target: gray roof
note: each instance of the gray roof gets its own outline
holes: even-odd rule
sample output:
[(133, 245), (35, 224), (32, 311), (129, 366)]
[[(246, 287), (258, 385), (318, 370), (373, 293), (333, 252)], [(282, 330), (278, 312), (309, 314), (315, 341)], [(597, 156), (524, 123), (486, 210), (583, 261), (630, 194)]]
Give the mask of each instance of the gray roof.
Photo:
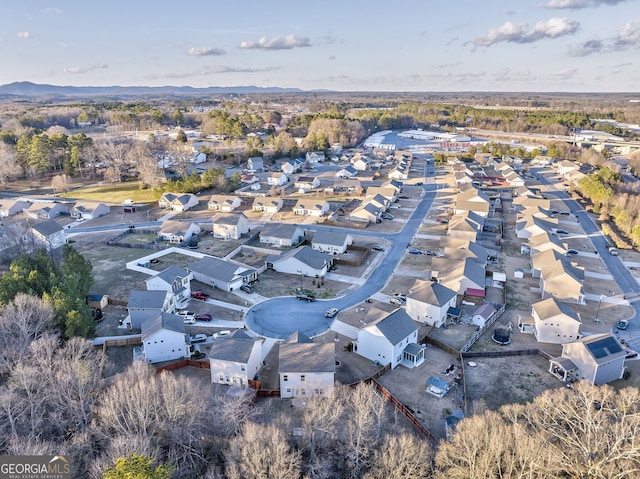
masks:
[(328, 372), (335, 373), (335, 343), (331, 342), (326, 344), (304, 343), (281, 343), (279, 349), (279, 373), (297, 372), (301, 373)]
[(215, 279), (218, 279), (224, 282), (229, 282), (237, 276), (242, 276), (249, 272), (255, 271), (256, 269), (211, 256), (206, 256), (196, 262), (190, 264), (186, 267), (192, 271), (197, 272)]
[(163, 312), (154, 319), (150, 319), (143, 322), (141, 326), (141, 334), (143, 342), (147, 338), (162, 330), (168, 330), (183, 334), (185, 334), (185, 327), (183, 319), (180, 316), (169, 313)]
[(47, 237), (53, 234), (63, 230), (64, 229), (53, 220), (47, 220), (36, 224), (32, 226), (33, 230), (34, 230), (43, 236)]
[(621, 346), (617, 339), (610, 333), (605, 333), (596, 335), (584, 337), (574, 342), (577, 343), (582, 343), (586, 349), (591, 355), (595, 361), (599, 364), (605, 363), (613, 359), (624, 357), (626, 356), (626, 351)]
[(567, 304), (557, 301), (555, 298), (551, 297), (533, 304), (533, 308), (541, 319), (550, 318), (562, 314), (576, 321), (580, 321), (578, 314)]
[(419, 327), (409, 316), (404, 309), (398, 309), (390, 314), (373, 325), (371, 325), (379, 330), (391, 344), (396, 345), (413, 333), (419, 329)]
[(469, 279), (482, 288), (484, 288), (485, 284), (485, 270), (482, 265), (476, 262), (471, 258), (466, 258), (465, 262), (464, 271), (464, 276)]
[(236, 362), (241, 363), (247, 363), (256, 343), (260, 342), (260, 340), (254, 340), (243, 334), (244, 335), (235, 335), (232, 337), (224, 337), (216, 339), (216, 340), (211, 347), (209, 354), (209, 358), (211, 359)]
[(279, 255), (268, 255), (265, 259), (266, 262), (271, 263), (277, 263), (286, 260), (290, 258), (294, 258), (304, 264), (314, 269), (321, 269), (326, 265), (330, 265), (331, 258), (325, 254), (315, 250), (308, 246), (302, 246), (285, 252)]
[(217, 213), (214, 215), (212, 220), (214, 224), (237, 225), (242, 217), (247, 217), (241, 211), (237, 213)]
[(289, 336), (286, 340), (287, 343), (313, 343), (313, 340), (308, 336), (304, 333), (298, 330), (297, 330)]
[(180, 266), (174, 265), (156, 274), (153, 278), (159, 278), (163, 280), (168, 284), (172, 284), (176, 278), (186, 278), (190, 273)]
[(127, 308), (144, 308), (161, 309), (164, 305), (167, 293), (165, 290), (152, 290), (148, 291), (142, 290), (131, 291), (129, 300), (127, 304)]
[(343, 232), (337, 232), (326, 230), (319, 230), (314, 234), (312, 242), (314, 244), (321, 244), (328, 245), (343, 246), (346, 242), (349, 235)]
[(442, 306), (448, 303), (457, 293), (449, 288), (439, 283), (434, 283), (429, 281), (417, 280), (410, 289), (412, 292), (408, 294), (408, 298), (432, 305), (438, 306)]
[(299, 225), (290, 224), (282, 223), (268, 223), (261, 227), (260, 231), (260, 235), (266, 237), (272, 237), (281, 238), (292, 239), (298, 230), (303, 231)]

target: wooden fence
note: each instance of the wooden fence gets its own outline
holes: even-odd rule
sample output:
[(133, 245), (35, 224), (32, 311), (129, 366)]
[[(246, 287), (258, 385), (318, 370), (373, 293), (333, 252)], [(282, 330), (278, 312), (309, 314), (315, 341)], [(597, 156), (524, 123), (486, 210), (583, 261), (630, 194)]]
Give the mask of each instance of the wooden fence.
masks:
[(210, 369), (210, 361), (202, 361), (187, 359), (183, 359), (161, 367), (156, 368), (156, 374), (165, 371), (174, 371), (188, 366), (203, 369)]

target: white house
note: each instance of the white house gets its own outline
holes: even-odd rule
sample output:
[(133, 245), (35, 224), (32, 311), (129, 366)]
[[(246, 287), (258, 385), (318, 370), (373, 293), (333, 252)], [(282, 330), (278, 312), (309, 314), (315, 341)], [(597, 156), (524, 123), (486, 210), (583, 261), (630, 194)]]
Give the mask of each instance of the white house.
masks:
[(268, 185), (272, 186), (281, 187), (285, 185), (288, 181), (287, 173), (281, 172), (273, 172), (268, 175), (267, 180)]
[(296, 246), (305, 239), (305, 234), (303, 229), (299, 226), (294, 224), (276, 223), (266, 223), (260, 230), (260, 242), (264, 244), (280, 247), (289, 247)]
[(182, 318), (177, 315), (164, 312), (160, 312), (155, 318), (145, 320), (141, 326), (141, 335), (142, 345), (144, 352), (144, 360), (150, 363), (156, 363), (190, 357), (190, 337), (185, 331), (185, 326)]
[(283, 198), (277, 196), (275, 197), (256, 197), (253, 202), (252, 206), (252, 210), (259, 212), (269, 213), (273, 214), (279, 212), (283, 205)]
[(622, 378), (625, 370), (624, 364), (626, 356), (626, 352), (612, 333), (607, 333), (583, 337), (575, 341), (563, 344), (561, 356), (550, 360), (550, 367), (549, 372), (563, 381), (568, 382), (581, 379), (596, 385), (602, 385)]
[(324, 277), (331, 265), (331, 257), (317, 251), (307, 246), (303, 246), (285, 252), (279, 255), (268, 255), (265, 259), (266, 267), (281, 273), (295, 274), (314, 278)]
[(356, 208), (349, 214), (349, 221), (371, 223), (375, 223), (379, 222), (383, 211), (382, 211), (380, 207), (375, 205), (372, 203), (367, 201)]
[(306, 155), (306, 162), (313, 165), (322, 162), (324, 162), (325, 158), (325, 153), (322, 151), (317, 151), (313, 152), (307, 152)]
[(244, 389), (248, 387), (248, 381), (254, 380), (261, 365), (262, 340), (251, 338), (240, 329), (229, 336), (218, 338), (212, 345), (208, 354), (211, 378), (212, 383), (224, 384), (236, 386)]
[(243, 235), (248, 233), (250, 229), (248, 219), (243, 213), (218, 213), (213, 216), (212, 222), (213, 228), (212, 233), (215, 238), (230, 239), (240, 239)]
[(159, 202), (159, 206), (164, 209), (170, 209), (179, 212), (184, 212), (199, 204), (199, 198), (195, 195), (187, 193), (182, 194), (170, 193), (167, 192), (163, 194)]
[(248, 284), (254, 282), (258, 277), (258, 273), (256, 269), (244, 265), (233, 261), (210, 256), (206, 256), (196, 262), (189, 264), (187, 267), (193, 274), (194, 279), (208, 285), (213, 286), (224, 291), (229, 292), (239, 288), (244, 284)]
[(165, 220), (162, 224), (158, 233), (158, 237), (171, 243), (188, 243), (194, 239), (197, 239), (202, 230), (200, 225), (194, 222), (188, 222), (176, 220)]
[(294, 214), (307, 216), (320, 217), (324, 215), (328, 212), (329, 208), (329, 203), (326, 201), (317, 200), (305, 198), (301, 198), (303, 199), (298, 199), (296, 203), (293, 208)]
[(353, 240), (352, 236), (344, 232), (337, 232), (326, 230), (320, 230), (315, 233), (312, 240), (312, 247), (313, 249), (324, 253), (336, 255), (346, 252), (349, 245), (353, 244)]
[(309, 190), (314, 189), (320, 186), (320, 179), (316, 176), (301, 176), (296, 179), (294, 183), (294, 187), (299, 190), (305, 190), (305, 191)]
[(357, 175), (358, 171), (354, 166), (350, 165), (347, 166), (339, 170), (335, 173), (335, 176), (339, 178), (349, 178), (353, 177)]
[(409, 289), (406, 300), (406, 312), (412, 320), (428, 325), (433, 325), (439, 327), (446, 323), (449, 308), (456, 308), (457, 304), (457, 292), (439, 283), (434, 283), (430, 281), (416, 280), (414, 284)]
[(424, 360), (424, 347), (417, 345), (419, 325), (412, 320), (404, 309), (397, 310), (359, 330), (356, 339), (353, 343), (354, 352), (383, 366), (390, 364), (392, 369), (401, 364), (411, 367), (421, 364)]
[(566, 304), (558, 301), (554, 298), (549, 298), (532, 304), (532, 320), (529, 324), (521, 319), (519, 327), (522, 332), (533, 334), (538, 342), (561, 344), (574, 341), (581, 338), (583, 336), (580, 331), (581, 322), (578, 314)]
[(142, 324), (148, 320), (157, 318), (163, 312), (171, 312), (175, 311), (175, 303), (173, 294), (167, 291), (159, 290), (152, 290), (148, 291), (138, 290), (131, 291), (127, 306), (129, 317), (129, 324), (131, 328), (140, 329)]
[(211, 210), (225, 212), (230, 212), (238, 208), (242, 203), (241, 199), (237, 196), (229, 195), (212, 195), (208, 202), (208, 209)]
[(316, 344), (309, 338), (302, 333), (298, 332), (291, 335), (286, 342), (279, 344), (279, 361), (278, 368), (280, 387), (280, 398), (286, 398), (322, 397), (333, 393), (335, 378), (335, 343)]
[(485, 303), (479, 307), (472, 313), (471, 324), (472, 324), (481, 328), (484, 328), (487, 324), (494, 316), (497, 312), (495, 308), (490, 303)]
[(21, 212), (25, 209), (29, 207), (30, 203), (26, 201), (20, 200), (14, 200), (2, 198), (0, 201), (0, 217), (7, 217), (12, 216)]
[(469, 257), (460, 261), (452, 261), (442, 257), (433, 257), (431, 274), (437, 281), (450, 289), (455, 291), (460, 295), (468, 294), (470, 290), (480, 291), (484, 292), (485, 284), (485, 266)]
[(147, 290), (169, 291), (174, 297), (174, 302), (177, 304), (183, 303), (189, 300), (191, 292), (190, 282), (193, 278), (192, 274), (181, 267), (174, 265), (145, 280)]
[(84, 202), (77, 202), (74, 206), (70, 211), (70, 216), (73, 218), (82, 218), (88, 220), (93, 219), (109, 214), (110, 208), (106, 205), (102, 203), (88, 202), (82, 201)]
[(52, 219), (68, 212), (67, 206), (59, 203), (43, 202), (34, 202), (29, 204), (28, 207), (24, 208), (23, 211), (27, 217), (34, 219)]
[(31, 231), (33, 235), (36, 246), (40, 248), (44, 248), (47, 252), (62, 246), (66, 243), (66, 237), (62, 227), (52, 220), (46, 220), (31, 226)]
[(257, 172), (262, 171), (264, 166), (263, 159), (262, 157), (252, 157), (248, 159), (247, 165), (247, 169), (251, 172)]

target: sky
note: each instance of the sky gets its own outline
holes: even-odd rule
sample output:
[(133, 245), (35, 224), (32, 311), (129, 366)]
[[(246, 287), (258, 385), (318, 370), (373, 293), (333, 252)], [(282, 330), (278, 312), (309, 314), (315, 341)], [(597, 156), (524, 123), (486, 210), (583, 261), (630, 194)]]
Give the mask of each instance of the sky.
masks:
[(640, 92), (640, 0), (396, 0), (392, 1), (370, 0), (272, 0), (268, 2), (251, 0), (125, 0), (20, 0), (4, 6), (0, 18), (0, 85), (17, 81), (78, 86), (249, 86), (297, 88), (308, 90), (423, 92), (436, 91)]

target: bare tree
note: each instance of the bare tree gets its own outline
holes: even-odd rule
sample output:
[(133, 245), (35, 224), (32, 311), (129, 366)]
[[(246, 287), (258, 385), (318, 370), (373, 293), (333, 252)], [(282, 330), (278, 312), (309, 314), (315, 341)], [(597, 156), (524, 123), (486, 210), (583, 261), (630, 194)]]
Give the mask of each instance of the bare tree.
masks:
[(65, 193), (69, 190), (73, 181), (69, 175), (65, 174), (61, 174), (53, 177), (51, 182), (51, 186), (54, 192), (57, 193), (61, 191)]
[(12, 374), (8, 384), (23, 400), (26, 413), (28, 435), (31, 440), (35, 441), (45, 436), (46, 429), (45, 424), (46, 406), (50, 398), (46, 380), (38, 369), (32, 366), (21, 363), (13, 368)]
[(300, 477), (301, 471), (300, 465), (301, 461), (300, 454), (292, 449), (285, 434), (278, 428), (272, 425), (263, 425), (248, 423), (244, 427), (241, 435), (233, 439), (225, 456), (226, 460), (227, 474), (230, 479), (259, 479), (267, 477), (274, 479), (287, 479)]
[(105, 174), (105, 181), (116, 182), (120, 182), (121, 178), (127, 167), (127, 153), (130, 147), (128, 143), (107, 141), (95, 145), (98, 156), (107, 167)]
[(248, 390), (245, 394), (239, 397), (235, 396), (219, 395), (214, 398), (213, 420), (218, 430), (223, 437), (231, 437), (239, 434), (242, 430), (243, 425), (256, 415), (253, 403), (255, 396), (255, 390)]
[(409, 434), (387, 435), (380, 448), (375, 449), (371, 470), (363, 477), (367, 479), (389, 479), (422, 478), (432, 477), (432, 449), (427, 441)]
[(151, 155), (148, 147), (145, 143), (137, 142), (127, 154), (128, 161), (133, 165), (135, 165), (139, 180), (142, 185), (154, 188), (160, 184), (162, 180), (158, 166), (158, 160)]
[(12, 146), (0, 141), (0, 182), (2, 185), (3, 190), (6, 189), (6, 185), (9, 180), (19, 175), (22, 170), (15, 157)]

